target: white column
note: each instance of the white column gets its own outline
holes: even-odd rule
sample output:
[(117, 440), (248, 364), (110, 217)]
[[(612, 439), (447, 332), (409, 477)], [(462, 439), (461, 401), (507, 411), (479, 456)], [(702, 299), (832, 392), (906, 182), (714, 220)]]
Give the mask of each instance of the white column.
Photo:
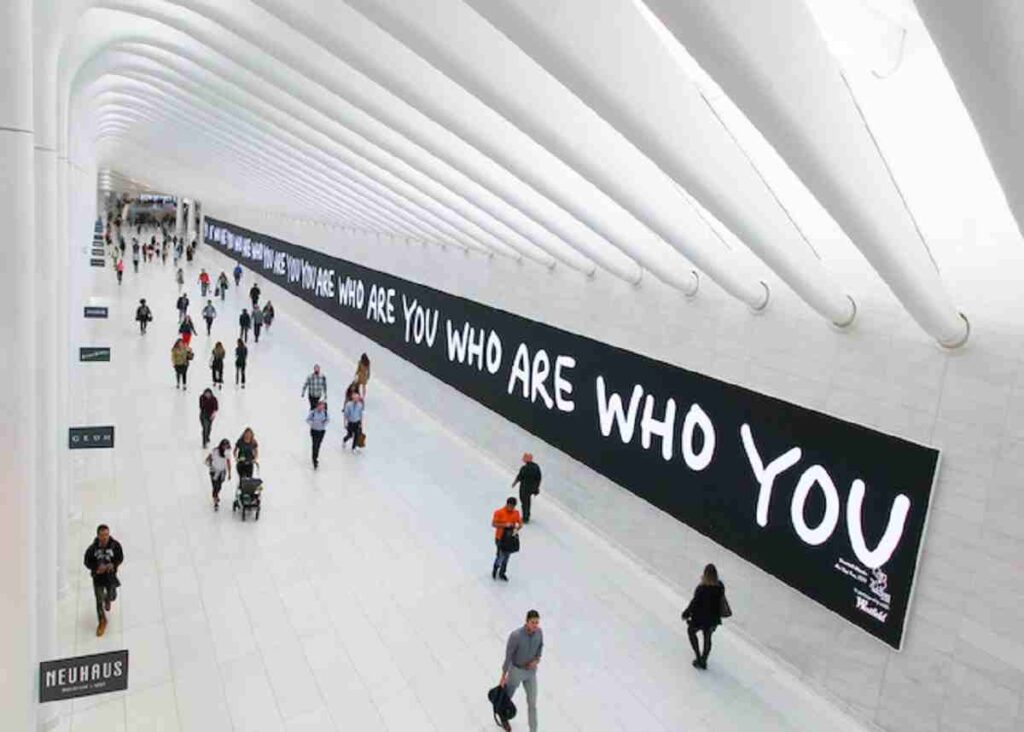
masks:
[(184, 203), (183, 197), (179, 195), (177, 198), (177, 203), (175, 225), (175, 231), (174, 235), (180, 240), (183, 235)]
[(34, 498), (35, 376), (34, 229), (32, 71), (32, 0), (9, 0), (0, 4), (0, 129), (0, 220), (5, 236), (4, 263), (0, 270), (0, 311), (12, 314), (0, 327), (4, 348), (0, 350), (0, 371), (5, 375), (0, 384), (0, 534), (5, 544), (4, 588), (0, 595), (0, 707), (4, 730), (33, 730), (36, 724), (35, 679), (37, 675), (35, 647), (36, 626)]
[[(56, 77), (56, 56), (43, 46), (35, 48), (34, 80), (36, 252), (36, 389), (37, 444), (36, 448), (37, 612), (37, 656), (40, 661), (58, 657), (58, 608), (57, 604), (59, 559), (57, 538), (58, 506), (58, 461), (62, 455), (57, 394), (60, 364), (58, 347), (57, 228)], [(59, 721), (58, 706), (47, 703), (38, 709), (38, 729), (52, 729)]]
[[(57, 182), (57, 314), (57, 336), (58, 350), (56, 364), (58, 416), (57, 427), (63, 433), (70, 425), (70, 370), (71, 366), (70, 329), (70, 240), (68, 230), (68, 202), (69, 164), (66, 156), (58, 156)], [(71, 486), (70, 455), (62, 441), (58, 455), (58, 501), (57, 524), (58, 564), (58, 598), (64, 598), (70, 590), (68, 545), (69, 517), (71, 509)]]

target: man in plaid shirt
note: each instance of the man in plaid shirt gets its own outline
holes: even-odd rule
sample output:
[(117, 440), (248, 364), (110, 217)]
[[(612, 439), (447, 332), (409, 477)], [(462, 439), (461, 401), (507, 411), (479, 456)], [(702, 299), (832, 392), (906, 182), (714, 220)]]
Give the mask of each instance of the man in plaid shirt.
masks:
[(317, 403), (322, 399), (326, 400), (326, 379), (321, 373), (319, 364), (314, 365), (312, 374), (307, 377), (302, 390), (302, 396), (308, 396), (311, 411), (315, 408)]

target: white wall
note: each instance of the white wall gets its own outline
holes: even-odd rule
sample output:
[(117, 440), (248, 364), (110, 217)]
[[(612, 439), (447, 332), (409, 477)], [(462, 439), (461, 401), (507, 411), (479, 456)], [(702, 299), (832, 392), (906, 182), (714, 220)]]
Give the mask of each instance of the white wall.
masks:
[(705, 562), (715, 561), (728, 585), (736, 615), (730, 624), (866, 718), (889, 730), (1020, 730), (1024, 724), (1024, 493), (1018, 476), (1024, 465), (1024, 424), (1015, 418), (1024, 405), (1024, 296), (1008, 311), (1005, 288), (1024, 281), (1023, 247), (1016, 233), (984, 243), (998, 255), (998, 266), (963, 273), (952, 281), (975, 330), (968, 349), (950, 354), (935, 346), (855, 262), (843, 275), (858, 278), (861, 319), (852, 332), (841, 334), (823, 323), (789, 293), (778, 288), (769, 312), (757, 317), (709, 284), (690, 302), (650, 279), (636, 289), (600, 274), (591, 281), (560, 268), (553, 271), (470, 255), (209, 205), (209, 215), (544, 322), (941, 449), (943, 457), (903, 652), (896, 652), (585, 467), (536, 442), (518, 428), (283, 292), (270, 295), (280, 309), (299, 308), (344, 350), (370, 352), (376, 375), (429, 411), (445, 415), (454, 429), (513, 468), (522, 449), (531, 448), (546, 471), (545, 495), (565, 505), (685, 595)]

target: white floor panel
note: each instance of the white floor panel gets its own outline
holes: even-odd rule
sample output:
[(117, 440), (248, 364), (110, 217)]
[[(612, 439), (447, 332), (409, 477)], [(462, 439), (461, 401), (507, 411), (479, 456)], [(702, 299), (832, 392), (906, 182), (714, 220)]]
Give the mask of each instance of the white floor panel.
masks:
[[(217, 338), (231, 351), (250, 276), (220, 304), (213, 339), (198, 335), (188, 393), (176, 392), (169, 356), (176, 326), (173, 266), (156, 263), (126, 274), (121, 288), (107, 269), (92, 293), (110, 299), (111, 319), (85, 324), (87, 344), (113, 346), (113, 363), (75, 366), (73, 408), (76, 424), (116, 424), (116, 450), (72, 454), (76, 468), (71, 562), (77, 573), (60, 608), (61, 643), (67, 654), (126, 648), (131, 652), (130, 691), (62, 704), (69, 729), (291, 732), (432, 730), (454, 732), (494, 729), (485, 695), (498, 678), (505, 638), (532, 606), (541, 611), (546, 643), (539, 679), (541, 729), (561, 731), (855, 730), (849, 719), (726, 629), (717, 633), (709, 671), (695, 672), (679, 613), (682, 600), (542, 495), (525, 535), (525, 551), (511, 559), (509, 585), (492, 582), (490, 513), (503, 503), (516, 464), (500, 467), (387, 388), (387, 374), (375, 371), (366, 416), (369, 446), (364, 455), (341, 449), (341, 393), (355, 362), (303, 328), (288, 309), (309, 307), (289, 298), (274, 298), (279, 316), (271, 332), (250, 346), (249, 385), (237, 390), (230, 369), (212, 434), (234, 440), (251, 424), (260, 443), (262, 476), (267, 483), (261, 519), (244, 523), (229, 510), (233, 486), (225, 486), (221, 512), (212, 512), (197, 413), (198, 394), (209, 384), (208, 353)], [(80, 557), (99, 522), (109, 523), (126, 550), (121, 593), (105, 637), (96, 639), (92, 591)], [(321, 363), (329, 379), (332, 417), (318, 472), (311, 470), (302, 383), (313, 362)], [(132, 319), (138, 297), (147, 297), (157, 319), (142, 337)], [(186, 278), (194, 281), (203, 262), (212, 273), (231, 268), (227, 260), (205, 250)], [(194, 315), (202, 307), (197, 288), (190, 288)], [(525, 696), (519, 695), (523, 716), (513, 727), (525, 730)]]

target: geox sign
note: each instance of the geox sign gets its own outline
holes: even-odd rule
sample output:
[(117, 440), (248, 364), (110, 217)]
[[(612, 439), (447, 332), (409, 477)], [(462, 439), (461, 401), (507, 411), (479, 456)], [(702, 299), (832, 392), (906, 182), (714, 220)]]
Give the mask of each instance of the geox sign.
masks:
[(70, 427), (69, 432), (69, 449), (83, 449), (112, 448), (114, 444), (114, 426), (92, 426), (88, 427)]

